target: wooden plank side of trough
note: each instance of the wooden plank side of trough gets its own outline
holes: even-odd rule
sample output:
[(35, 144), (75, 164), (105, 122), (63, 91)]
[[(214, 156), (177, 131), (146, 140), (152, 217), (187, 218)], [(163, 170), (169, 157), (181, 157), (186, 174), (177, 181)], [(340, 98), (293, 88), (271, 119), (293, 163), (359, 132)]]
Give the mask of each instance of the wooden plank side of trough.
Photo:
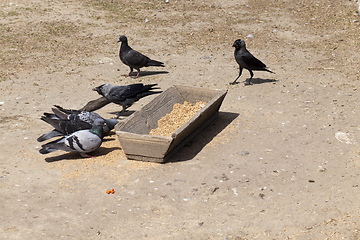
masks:
[(187, 101), (192, 104), (196, 104), (197, 102), (202, 101), (208, 102), (209, 101), (221, 92), (221, 90), (217, 90), (204, 88), (196, 87), (192, 87), (180, 85), (175, 85), (175, 86), (180, 93), (184, 100)]
[(174, 132), (172, 136), (174, 140), (169, 148), (169, 152), (171, 151), (181, 142), (189, 135), (196, 131), (199, 127), (218, 111), (226, 95), (227, 91), (228, 90), (224, 90), (219, 93), (211, 100), (200, 110), (187, 122)]
[(167, 153), (162, 162), (164, 163), (170, 160), (173, 156), (176, 153), (185, 145), (203, 130), (217, 118), (219, 114), (219, 112), (216, 112), (209, 118), (193, 132), (184, 139), (178, 145), (174, 145), (175, 147)]
[(126, 157), (130, 160), (142, 161), (147, 162), (164, 163), (164, 158), (158, 158), (145, 156), (129, 154), (126, 154)]
[(154, 135), (143, 135), (125, 132), (123, 131), (116, 131), (121, 145), (126, 155), (134, 156), (140, 156), (152, 158), (163, 159), (170, 145), (173, 140), (171, 137), (158, 136)]

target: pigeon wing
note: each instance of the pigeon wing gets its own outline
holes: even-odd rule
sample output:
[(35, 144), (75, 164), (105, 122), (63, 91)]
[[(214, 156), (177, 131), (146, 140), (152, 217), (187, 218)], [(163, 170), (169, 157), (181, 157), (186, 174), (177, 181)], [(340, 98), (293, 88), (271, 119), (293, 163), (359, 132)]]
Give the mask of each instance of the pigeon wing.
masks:
[(148, 60), (150, 60), (148, 57), (135, 50), (132, 49), (123, 54), (123, 59), (128, 66), (137, 67), (141, 67), (145, 66)]
[(82, 130), (74, 133), (66, 137), (64, 141), (65, 144), (71, 151), (82, 152), (84, 153), (93, 151), (100, 147), (102, 140), (99, 136), (93, 133), (89, 130)]

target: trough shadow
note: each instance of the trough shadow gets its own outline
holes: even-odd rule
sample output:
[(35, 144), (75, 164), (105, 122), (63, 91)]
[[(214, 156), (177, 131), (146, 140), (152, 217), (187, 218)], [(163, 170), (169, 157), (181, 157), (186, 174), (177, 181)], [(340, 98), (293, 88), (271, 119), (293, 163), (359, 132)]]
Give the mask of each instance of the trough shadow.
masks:
[(191, 160), (215, 137), (220, 133), (235, 119), (240, 115), (238, 113), (224, 112), (219, 112), (218, 118), (208, 126), (195, 137), (191, 140), (182, 148), (170, 158), (167, 162), (179, 162)]

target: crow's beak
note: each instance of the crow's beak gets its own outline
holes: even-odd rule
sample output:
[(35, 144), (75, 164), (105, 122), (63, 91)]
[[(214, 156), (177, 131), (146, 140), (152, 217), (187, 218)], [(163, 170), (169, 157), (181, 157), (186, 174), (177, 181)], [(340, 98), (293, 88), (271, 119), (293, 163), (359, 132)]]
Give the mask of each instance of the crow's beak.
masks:
[(116, 42), (118, 43), (121, 42), (120, 39)]
[(91, 89), (94, 91), (97, 91), (99, 89), (96, 87)]
[(235, 47), (235, 43), (231, 46), (234, 47)]

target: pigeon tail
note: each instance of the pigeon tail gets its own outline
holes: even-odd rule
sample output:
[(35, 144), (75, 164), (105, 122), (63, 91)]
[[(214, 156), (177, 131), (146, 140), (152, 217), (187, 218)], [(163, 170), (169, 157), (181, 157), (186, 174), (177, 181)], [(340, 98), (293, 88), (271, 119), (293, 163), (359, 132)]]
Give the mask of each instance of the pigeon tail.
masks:
[(150, 59), (147, 63), (146, 66), (146, 67), (148, 66), (152, 66), (165, 67), (164, 63), (162, 63), (162, 62)]
[(65, 147), (64, 143), (65, 137), (63, 137), (63, 138), (59, 140), (55, 140), (51, 142), (45, 144), (41, 146), (42, 148), (38, 151), (42, 154), (46, 154), (59, 150), (69, 151), (68, 148)]
[(38, 138), (37, 139), (38, 142), (42, 142), (52, 138), (54, 137), (63, 136), (63, 133), (60, 132), (55, 129), (51, 131), (45, 134), (44, 134)]
[(59, 106), (55, 105), (53, 105), (57, 108), (52, 108), (52, 110), (55, 114), (55, 115), (61, 119), (66, 119), (68, 118), (68, 114), (61, 110), (63, 109)]

